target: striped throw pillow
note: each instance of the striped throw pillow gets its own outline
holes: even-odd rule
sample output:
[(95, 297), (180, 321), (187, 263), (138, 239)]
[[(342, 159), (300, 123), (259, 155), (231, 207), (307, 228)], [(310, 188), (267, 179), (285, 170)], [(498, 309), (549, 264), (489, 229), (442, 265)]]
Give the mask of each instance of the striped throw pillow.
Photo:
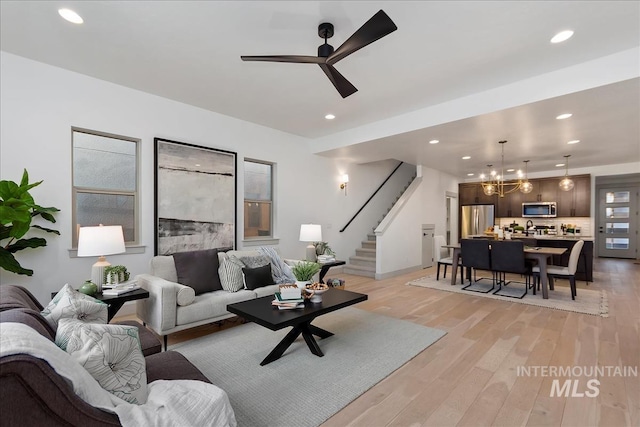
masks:
[(223, 289), (229, 292), (236, 292), (244, 288), (242, 269), (245, 265), (239, 259), (234, 256), (229, 256), (224, 259), (218, 270), (221, 283)]

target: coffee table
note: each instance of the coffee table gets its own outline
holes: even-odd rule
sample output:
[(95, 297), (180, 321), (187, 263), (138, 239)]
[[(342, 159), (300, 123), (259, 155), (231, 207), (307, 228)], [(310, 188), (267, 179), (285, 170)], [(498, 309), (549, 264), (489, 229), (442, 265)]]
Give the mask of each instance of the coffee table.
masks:
[(320, 357), (324, 355), (313, 336), (314, 334), (322, 339), (332, 336), (333, 333), (310, 324), (317, 317), (330, 312), (367, 300), (368, 295), (344, 290), (330, 289), (323, 294), (321, 303), (314, 303), (306, 302), (304, 308), (287, 310), (281, 310), (271, 305), (274, 297), (269, 296), (227, 305), (228, 311), (260, 325), (273, 331), (279, 330), (288, 327), (293, 327), (288, 333), (265, 358), (259, 365), (263, 366), (280, 358), (287, 349), (301, 333), (312, 354)]

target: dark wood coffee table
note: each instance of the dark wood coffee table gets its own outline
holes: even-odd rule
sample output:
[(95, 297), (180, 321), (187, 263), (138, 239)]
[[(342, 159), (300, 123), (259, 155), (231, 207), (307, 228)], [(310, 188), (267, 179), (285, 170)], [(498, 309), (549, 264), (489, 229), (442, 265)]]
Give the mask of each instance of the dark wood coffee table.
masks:
[(286, 350), (301, 333), (312, 354), (320, 357), (324, 356), (313, 335), (319, 336), (322, 340), (334, 334), (310, 324), (317, 317), (330, 312), (367, 300), (367, 295), (349, 291), (334, 289), (330, 289), (322, 295), (323, 302), (319, 303), (305, 303), (304, 308), (289, 310), (280, 310), (270, 304), (275, 297), (269, 296), (227, 305), (228, 311), (260, 325), (273, 331), (279, 330), (288, 327), (293, 327), (290, 331), (259, 365), (263, 366), (280, 358)]

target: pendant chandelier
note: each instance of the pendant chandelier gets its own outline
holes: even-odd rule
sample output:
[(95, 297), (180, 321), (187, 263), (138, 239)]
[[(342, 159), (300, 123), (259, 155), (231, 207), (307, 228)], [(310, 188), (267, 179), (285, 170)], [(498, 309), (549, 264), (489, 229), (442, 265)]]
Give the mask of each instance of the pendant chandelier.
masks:
[[(481, 185), (482, 185), (484, 194), (490, 196), (496, 194), (500, 197), (504, 197), (504, 195), (517, 191), (527, 194), (533, 190), (533, 185), (528, 181), (527, 174), (527, 165), (529, 160), (524, 161), (525, 165), (525, 173), (523, 174), (521, 170), (517, 170), (518, 180), (516, 181), (505, 181), (504, 176), (504, 144), (508, 141), (498, 141), (501, 146), (501, 168), (499, 176), (495, 170), (491, 170), (490, 175), (487, 179), (484, 173), (480, 176), (482, 180)], [(491, 168), (492, 164), (487, 166)]]
[(562, 191), (569, 191), (573, 189), (574, 187), (574, 183), (573, 181), (568, 175), (569, 159), (570, 155), (565, 155), (565, 175), (563, 179), (559, 182), (559, 186)]

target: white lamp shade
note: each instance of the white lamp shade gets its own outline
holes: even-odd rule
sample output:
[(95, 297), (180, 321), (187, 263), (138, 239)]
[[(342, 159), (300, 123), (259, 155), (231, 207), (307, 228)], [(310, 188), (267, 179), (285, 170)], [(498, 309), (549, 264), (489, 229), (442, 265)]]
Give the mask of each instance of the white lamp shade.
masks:
[(126, 251), (125, 246), (122, 226), (101, 226), (81, 227), (79, 231), (78, 246), (77, 257), (101, 256), (123, 253)]
[(300, 233), (299, 240), (305, 242), (311, 242), (322, 241), (321, 225), (317, 224), (302, 224), (300, 229)]
[(342, 182), (344, 183), (348, 183), (349, 181), (349, 175), (347, 174), (343, 174), (342, 177)]

